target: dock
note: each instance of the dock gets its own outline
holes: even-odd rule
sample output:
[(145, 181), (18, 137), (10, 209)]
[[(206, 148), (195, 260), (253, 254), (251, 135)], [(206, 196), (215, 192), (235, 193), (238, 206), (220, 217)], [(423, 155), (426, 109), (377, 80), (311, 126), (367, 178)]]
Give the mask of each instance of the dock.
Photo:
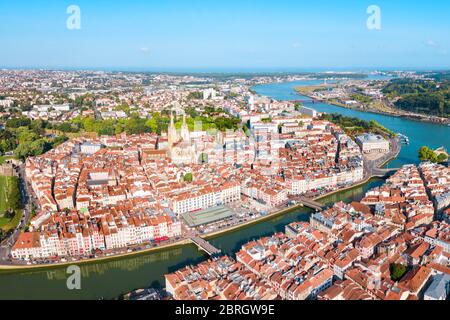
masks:
[(215, 247), (210, 243), (204, 239), (199, 237), (191, 237), (189, 240), (194, 244), (201, 250), (208, 254), (209, 256), (213, 257), (218, 256), (222, 254), (221, 250)]

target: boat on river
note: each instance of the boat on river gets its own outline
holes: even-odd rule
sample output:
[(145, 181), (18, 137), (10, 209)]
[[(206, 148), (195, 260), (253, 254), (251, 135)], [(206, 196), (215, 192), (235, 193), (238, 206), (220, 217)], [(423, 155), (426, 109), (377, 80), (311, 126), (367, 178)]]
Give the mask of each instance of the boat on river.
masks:
[(404, 144), (409, 145), (410, 143), (409, 137), (408, 137), (405, 135), (399, 133), (398, 135), (398, 139), (399, 138), (401, 143)]

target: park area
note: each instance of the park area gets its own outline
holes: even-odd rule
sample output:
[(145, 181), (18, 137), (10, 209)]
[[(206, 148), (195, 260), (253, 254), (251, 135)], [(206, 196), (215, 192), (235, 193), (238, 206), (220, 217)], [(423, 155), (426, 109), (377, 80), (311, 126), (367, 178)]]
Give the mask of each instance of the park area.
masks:
[[(22, 215), (21, 204), (21, 199), (19, 187), (19, 179), (16, 177), (12, 177), (0, 176), (0, 227), (5, 232), (15, 228), (19, 223), (21, 219)], [(13, 213), (8, 215), (8, 211), (13, 210)]]

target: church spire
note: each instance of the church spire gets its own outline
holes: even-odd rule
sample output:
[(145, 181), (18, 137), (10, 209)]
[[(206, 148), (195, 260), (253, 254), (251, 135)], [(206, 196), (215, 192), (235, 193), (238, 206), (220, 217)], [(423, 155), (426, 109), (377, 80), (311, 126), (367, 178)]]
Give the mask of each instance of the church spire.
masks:
[(181, 130), (181, 136), (184, 142), (190, 142), (190, 134), (188, 126), (186, 120), (186, 115), (184, 112), (183, 117), (183, 122)]
[(174, 120), (173, 113), (174, 112), (170, 111), (170, 127), (171, 129), (174, 125)]
[(170, 111), (170, 123), (168, 131), (168, 142), (170, 147), (172, 147), (178, 140), (178, 136), (176, 128), (174, 122), (174, 118), (173, 113), (174, 112)]

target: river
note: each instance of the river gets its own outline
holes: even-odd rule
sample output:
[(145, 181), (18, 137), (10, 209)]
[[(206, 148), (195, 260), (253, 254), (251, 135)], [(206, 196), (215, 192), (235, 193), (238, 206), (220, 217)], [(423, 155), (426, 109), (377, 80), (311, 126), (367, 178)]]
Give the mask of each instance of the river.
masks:
[[(313, 108), (320, 112), (337, 113), (347, 116), (356, 117), (365, 120), (374, 120), (386, 127), (396, 132), (408, 136), (410, 140), (410, 146), (403, 146), (402, 150), (398, 158), (389, 164), (390, 167), (396, 168), (409, 163), (418, 163), (418, 151), (421, 146), (428, 146), (432, 148), (437, 148), (443, 146), (450, 151), (450, 127), (427, 122), (416, 121), (398, 117), (364, 112), (340, 107), (324, 103), (318, 103), (306, 102), (305, 106)], [(295, 87), (307, 85), (316, 85), (324, 82), (323, 81), (311, 80), (301, 81), (268, 85), (261, 85), (253, 88), (258, 94), (270, 97), (279, 100), (312, 100), (309, 98), (301, 95), (295, 92)]]
[[(159, 287), (164, 285), (164, 274), (173, 271), (190, 264), (195, 264), (208, 258), (191, 245), (172, 249), (104, 262), (92, 263), (81, 266), (82, 273), (81, 290), (69, 291), (66, 286), (66, 268), (59, 268), (22, 272), (0, 272), (0, 299), (113, 299), (124, 293), (134, 289), (152, 286)], [(446, 146), (450, 150), (449, 127), (381, 115), (370, 114), (320, 103), (312, 104), (310, 106), (322, 112), (335, 112), (350, 116), (354, 116), (367, 120), (373, 119), (395, 131), (408, 135), (411, 141), (411, 145), (403, 149), (398, 159), (390, 164), (396, 167), (406, 163), (417, 163), (417, 150), (422, 145), (428, 145), (432, 147)], [(214, 245), (220, 248), (226, 253), (232, 255), (246, 242), (284, 230), (285, 225), (295, 221), (307, 221), (311, 212), (307, 209), (299, 209), (287, 214), (219, 236), (211, 240)], [(260, 94), (281, 100), (301, 100), (305, 98), (295, 93), (293, 89), (297, 86), (318, 83), (313, 81), (263, 85), (253, 89)], [(361, 200), (366, 191), (383, 183), (381, 179), (375, 179), (364, 185), (324, 198), (322, 203), (331, 203), (339, 201)]]

